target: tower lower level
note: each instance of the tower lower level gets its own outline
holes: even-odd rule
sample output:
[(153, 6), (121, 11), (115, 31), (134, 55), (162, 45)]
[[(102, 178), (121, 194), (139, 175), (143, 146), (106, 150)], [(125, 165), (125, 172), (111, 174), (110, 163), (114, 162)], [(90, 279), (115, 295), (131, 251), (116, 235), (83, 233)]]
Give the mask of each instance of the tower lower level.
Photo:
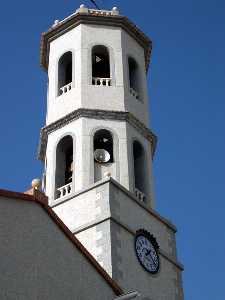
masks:
[[(65, 201), (52, 206), (57, 215), (61, 218), (66, 225), (83, 244), (87, 249), (103, 267), (121, 286), (125, 291), (136, 290), (140, 292), (143, 299), (169, 299), (183, 299), (183, 295), (181, 274), (184, 267), (177, 260), (175, 235), (176, 231), (176, 227), (169, 221), (158, 214), (155, 210), (148, 208), (142, 203), (130, 192), (116, 181), (111, 178), (107, 178), (97, 183), (96, 183), (81, 191)], [(149, 274), (139, 263), (135, 250), (135, 236), (138, 229), (144, 229), (155, 236), (160, 247), (159, 252), (160, 265), (158, 273), (154, 275)]]

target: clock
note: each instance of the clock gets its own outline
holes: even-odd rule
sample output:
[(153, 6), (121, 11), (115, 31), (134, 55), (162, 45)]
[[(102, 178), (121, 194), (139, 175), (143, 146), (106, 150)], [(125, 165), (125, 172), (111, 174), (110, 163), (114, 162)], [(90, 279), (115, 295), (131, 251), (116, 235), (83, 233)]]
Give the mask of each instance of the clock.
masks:
[(135, 241), (135, 250), (138, 260), (142, 266), (145, 270), (152, 274), (156, 274), (158, 272), (160, 263), (159, 258), (158, 251), (159, 247), (157, 242), (153, 235), (152, 235), (147, 231), (143, 229), (141, 229), (136, 232)]

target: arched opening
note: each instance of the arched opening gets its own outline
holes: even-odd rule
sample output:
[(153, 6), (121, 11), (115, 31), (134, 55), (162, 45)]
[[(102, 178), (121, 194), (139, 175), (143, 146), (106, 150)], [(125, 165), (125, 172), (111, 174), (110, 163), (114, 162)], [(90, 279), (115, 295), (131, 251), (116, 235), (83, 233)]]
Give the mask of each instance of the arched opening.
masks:
[(138, 141), (134, 141), (133, 144), (133, 153), (134, 173), (134, 179), (135, 193), (139, 200), (143, 201), (147, 200), (145, 199), (146, 189), (145, 185), (146, 179), (145, 173), (146, 167), (145, 154), (144, 150), (142, 146)]
[(59, 198), (68, 194), (71, 193), (72, 189), (73, 171), (73, 141), (72, 137), (68, 135), (63, 138), (60, 141), (57, 146), (56, 151), (56, 163), (55, 182), (56, 198)]
[(97, 45), (92, 48), (92, 84), (95, 85), (107, 85), (107, 86), (111, 85), (110, 76), (110, 64), (109, 53), (108, 48), (102, 45)]
[(140, 90), (139, 85), (139, 77), (138, 66), (135, 60), (131, 57), (128, 58), (129, 77), (130, 93), (137, 99), (139, 99), (139, 94)]
[(71, 89), (72, 87), (71, 82), (72, 84), (72, 52), (69, 51), (69, 52), (64, 53), (60, 58), (58, 64), (58, 95), (63, 95), (61, 94), (65, 93)]
[(94, 180), (95, 182), (102, 179), (104, 175), (104, 173), (109, 172), (111, 175), (112, 169), (112, 163), (114, 162), (113, 143), (113, 138), (111, 132), (105, 129), (100, 129), (95, 133), (93, 142), (94, 146)]
[(101, 129), (96, 132), (94, 136), (94, 152), (99, 149), (104, 150), (109, 154), (109, 160), (105, 162), (101, 162), (104, 163), (114, 162), (113, 161), (113, 140), (112, 135), (109, 131), (105, 129)]

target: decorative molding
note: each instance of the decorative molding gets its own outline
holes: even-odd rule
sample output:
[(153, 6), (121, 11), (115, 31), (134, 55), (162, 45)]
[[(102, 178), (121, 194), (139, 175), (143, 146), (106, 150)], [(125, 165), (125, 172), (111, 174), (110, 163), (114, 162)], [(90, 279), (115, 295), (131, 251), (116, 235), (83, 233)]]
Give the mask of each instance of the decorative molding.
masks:
[(177, 232), (177, 229), (175, 225), (173, 225), (171, 221), (163, 217), (153, 209), (152, 208), (148, 208), (147, 206), (136, 199), (135, 195), (128, 190), (114, 179), (110, 177), (111, 178), (104, 179), (96, 183), (90, 185), (86, 188), (79, 191), (75, 193), (66, 199), (60, 202), (60, 201), (53, 204), (52, 202), (51, 207), (52, 208), (53, 208), (62, 204), (70, 200), (73, 198), (77, 197), (77, 196), (85, 193), (102, 185), (109, 183), (113, 184), (113, 185), (128, 196), (130, 200), (134, 201), (136, 204), (140, 206), (145, 210), (152, 216), (164, 224), (171, 230), (175, 233)]
[(92, 15), (88, 13), (76, 13), (63, 20), (52, 27), (46, 32), (42, 33), (41, 39), (40, 56), (40, 63), (42, 67), (46, 70), (48, 69), (48, 61), (50, 42), (54, 40), (65, 33), (81, 24), (99, 25), (106, 26), (119, 27), (123, 29), (139, 43), (143, 47), (145, 52), (145, 56), (146, 72), (147, 72), (149, 66), (152, 47), (152, 43), (150, 39), (132, 22), (128, 18), (124, 16), (118, 15), (108, 15), (110, 16), (102, 15)]
[(80, 108), (70, 113), (56, 121), (41, 129), (40, 135), (40, 139), (38, 151), (38, 159), (44, 160), (47, 145), (48, 135), (56, 130), (77, 119), (82, 118), (103, 119), (107, 120), (111, 120), (126, 121), (127, 122), (142, 134), (145, 138), (149, 140), (152, 146), (152, 157), (153, 157), (156, 149), (157, 139), (156, 135), (141, 122), (129, 112), (117, 111), (111, 111), (94, 109), (90, 109)]

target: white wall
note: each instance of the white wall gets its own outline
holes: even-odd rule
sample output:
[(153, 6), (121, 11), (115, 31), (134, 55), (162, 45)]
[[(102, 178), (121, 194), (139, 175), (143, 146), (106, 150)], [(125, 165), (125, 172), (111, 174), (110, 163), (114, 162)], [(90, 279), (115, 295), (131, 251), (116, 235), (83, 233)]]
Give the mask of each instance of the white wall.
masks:
[[(114, 142), (114, 162), (108, 167), (112, 177), (122, 185), (132, 192), (134, 191), (132, 142), (135, 138), (141, 142), (145, 150), (146, 156), (146, 167), (147, 171), (146, 175), (147, 199), (152, 199), (146, 204), (154, 206), (154, 203), (152, 189), (152, 181), (151, 150), (149, 141), (145, 138), (135, 129), (124, 121), (105, 120), (101, 120), (86, 118), (82, 118), (72, 122), (57, 130), (49, 134), (46, 154), (47, 158), (46, 181), (46, 194), (49, 198), (50, 203), (54, 203), (55, 188), (56, 148), (59, 141), (66, 135), (71, 135), (74, 140), (74, 157), (73, 192), (76, 192), (85, 188), (94, 183), (94, 167), (93, 144), (93, 136), (97, 129), (107, 129), (112, 133)], [(107, 166), (105, 168), (107, 171)]]
[[(71, 112), (79, 108), (86, 108), (125, 111), (130, 111), (148, 127), (148, 106), (146, 82), (145, 64), (144, 49), (132, 38), (123, 30), (117, 27), (90, 25), (82, 24), (67, 32), (50, 43), (48, 77), (49, 75), (48, 106), (48, 110), (46, 123), (49, 124)], [(104, 45), (109, 49), (111, 70), (112, 86), (106, 87), (92, 85), (91, 49), (95, 45)], [(73, 57), (73, 77), (72, 90), (60, 96), (57, 96), (57, 79), (58, 75), (57, 67), (59, 58), (67, 51), (72, 51)], [(142, 88), (140, 101), (136, 99), (129, 93), (129, 84), (128, 67), (127, 63), (128, 55), (132, 56), (137, 61), (140, 71), (140, 79)]]
[[(125, 105), (125, 110), (130, 112), (143, 123), (148, 127), (149, 125), (148, 101), (147, 82), (147, 77), (145, 65), (145, 58), (144, 49), (126, 32), (122, 30), (121, 33), (122, 39), (123, 61), (124, 83), (124, 89), (125, 93), (124, 97)], [(128, 57), (132, 57), (136, 62), (138, 66), (139, 71), (140, 83), (140, 98), (139, 100), (132, 96), (129, 91), (129, 82), (128, 61)]]
[[(72, 111), (81, 107), (81, 91), (80, 87), (81, 77), (81, 68), (82, 70), (81, 61), (81, 26), (79, 26), (54, 40), (50, 43), (49, 56), (48, 79), (49, 77), (48, 94), (48, 100), (46, 122), (47, 125), (53, 122)], [(61, 56), (67, 51), (71, 51), (73, 56), (73, 73), (72, 75), (73, 79), (72, 90), (69, 92), (58, 97), (57, 80), (58, 82), (58, 62)]]

